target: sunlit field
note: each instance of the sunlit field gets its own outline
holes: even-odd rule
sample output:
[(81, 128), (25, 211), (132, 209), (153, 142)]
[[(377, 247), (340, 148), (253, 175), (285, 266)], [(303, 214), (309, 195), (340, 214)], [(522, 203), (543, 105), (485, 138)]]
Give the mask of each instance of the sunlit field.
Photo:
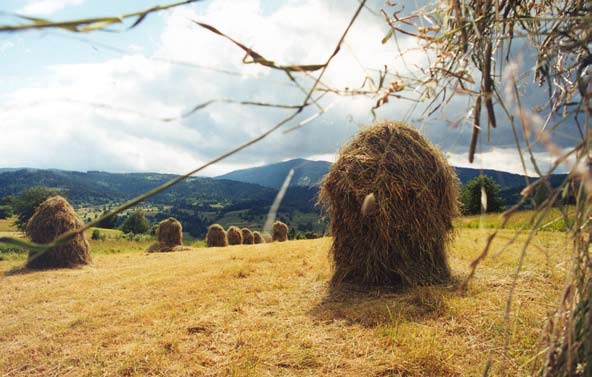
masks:
[[(547, 314), (555, 308), (563, 287), (569, 247), (566, 235), (560, 232), (539, 232), (527, 252), (524, 267), (517, 280), (509, 323), (504, 320), (505, 307), (524, 237), (506, 248), (513, 230), (501, 231), (491, 250), (491, 255), (480, 266), (466, 293), (459, 292), (460, 283), (467, 277), (470, 263), (482, 251), (489, 229), (461, 229), (450, 251), (450, 261), (455, 280), (452, 284), (389, 292), (328, 292), (328, 281), (331, 274), (328, 253), (331, 240), (327, 238), (312, 240), (221, 248), (194, 248), (184, 252), (146, 254), (144, 250), (150, 242), (110, 238), (91, 242), (94, 263), (84, 268), (30, 272), (19, 270), (24, 261), (24, 253), (0, 262), (1, 281), (0, 288), (0, 374), (12, 376), (37, 375), (94, 375), (319, 376), (466, 376), (481, 375), (489, 359), (493, 361), (489, 375), (499, 375), (503, 367), (507, 375), (526, 375), (533, 366)], [(504, 352), (504, 336), (509, 331), (509, 347)]]

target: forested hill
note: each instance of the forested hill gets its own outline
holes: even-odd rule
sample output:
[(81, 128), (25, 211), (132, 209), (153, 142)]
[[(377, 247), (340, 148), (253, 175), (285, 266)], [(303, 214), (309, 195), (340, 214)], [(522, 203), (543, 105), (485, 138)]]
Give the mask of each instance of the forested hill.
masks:
[[(94, 171), (82, 172), (51, 170), (24, 169), (20, 170), (0, 172), (0, 198), (9, 195), (14, 195), (31, 186), (45, 186), (59, 189), (75, 204), (100, 204), (123, 201), (132, 198), (158, 186), (175, 177), (174, 175), (154, 173), (133, 173), (119, 174)], [(234, 181), (197, 177), (192, 177), (187, 180), (176, 185), (151, 199), (153, 203), (171, 204), (176, 201), (211, 202), (222, 202), (222, 203), (273, 198), (276, 190), (258, 185)]]
[[(313, 161), (302, 159), (295, 159), (289, 161), (252, 168), (234, 171), (215, 178), (193, 177), (171, 188), (151, 199), (152, 203), (171, 204), (181, 201), (188, 203), (220, 203), (226, 205), (246, 201), (268, 200), (274, 196), (292, 168), (295, 172), (289, 187), (307, 187), (314, 191), (322, 178), (330, 170), (331, 163), (324, 161)], [(0, 169), (0, 197), (17, 194), (28, 187), (37, 185), (60, 188), (69, 200), (77, 204), (99, 204), (127, 200), (147, 191), (175, 177), (171, 174), (149, 173), (127, 173), (121, 174), (93, 171), (83, 172), (31, 169)], [(491, 176), (502, 188), (502, 196), (508, 204), (516, 202), (526, 182), (534, 179), (520, 175), (500, 171), (465, 168), (455, 168), (462, 185), (481, 174)], [(554, 186), (565, 179), (566, 175), (554, 175), (551, 180)]]
[[(302, 159), (295, 159), (278, 163), (247, 169), (237, 170), (218, 177), (218, 179), (230, 179), (243, 182), (255, 183), (272, 188), (278, 189), (282, 184), (291, 169), (294, 169), (294, 175), (290, 183), (290, 187), (297, 186), (313, 186), (318, 185), (323, 177), (331, 167), (331, 163), (324, 161), (313, 161)], [(525, 176), (511, 173), (493, 170), (455, 167), (458, 177), (462, 185), (480, 175), (486, 175), (494, 179), (495, 182), (501, 186), (501, 194), (507, 204), (513, 204), (519, 199), (520, 193), (525, 186), (527, 182), (532, 182), (535, 178)], [(556, 186), (566, 178), (566, 175), (554, 175), (551, 179), (551, 183)]]

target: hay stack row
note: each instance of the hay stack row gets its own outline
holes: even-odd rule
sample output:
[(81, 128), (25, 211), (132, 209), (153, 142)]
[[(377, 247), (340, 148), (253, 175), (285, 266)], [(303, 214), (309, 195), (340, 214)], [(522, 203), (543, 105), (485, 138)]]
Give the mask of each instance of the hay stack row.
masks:
[(207, 247), (224, 247), (230, 245), (253, 244), (258, 244), (277, 241), (282, 242), (287, 240), (288, 226), (282, 222), (276, 221), (273, 225), (272, 232), (272, 236), (245, 228), (240, 229), (235, 226), (230, 226), (226, 231), (220, 224), (214, 224), (209, 227), (206, 238)]

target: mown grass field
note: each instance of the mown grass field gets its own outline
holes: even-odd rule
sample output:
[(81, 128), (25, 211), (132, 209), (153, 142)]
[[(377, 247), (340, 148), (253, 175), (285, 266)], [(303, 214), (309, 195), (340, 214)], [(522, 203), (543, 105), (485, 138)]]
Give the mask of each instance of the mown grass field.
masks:
[[(511, 376), (528, 374), (537, 353), (545, 318), (555, 307), (562, 290), (568, 262), (566, 235), (559, 232), (540, 232), (528, 252), (513, 298), (508, 352), (504, 354), (504, 309), (523, 238), (496, 258), (488, 258), (481, 264), (465, 295), (458, 292), (458, 282), (467, 276), (469, 263), (481, 252), (488, 230), (462, 228), (450, 252), (450, 261), (457, 282), (449, 285), (416, 288), (398, 292), (329, 292), (330, 266), (328, 256), (330, 238), (281, 243), (192, 250), (174, 253), (148, 254), (143, 252), (149, 243), (110, 239), (92, 242), (94, 263), (84, 268), (26, 272), (17, 272), (25, 256), (0, 262), (0, 375), (15, 376), (145, 375), (222, 376), (481, 376), (489, 357), (494, 361), (489, 375), (500, 375), (502, 370)], [(492, 251), (501, 249), (513, 233), (503, 230)]]

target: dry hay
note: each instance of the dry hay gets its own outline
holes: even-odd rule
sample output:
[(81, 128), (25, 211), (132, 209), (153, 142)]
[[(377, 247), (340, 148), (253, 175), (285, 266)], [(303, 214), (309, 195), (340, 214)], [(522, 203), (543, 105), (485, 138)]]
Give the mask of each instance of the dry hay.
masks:
[(252, 231), (250, 229), (246, 228), (243, 228), (241, 229), (243, 244), (254, 244), (254, 235)]
[(156, 230), (156, 234), (158, 242), (150, 246), (146, 251), (149, 252), (164, 252), (179, 251), (183, 249), (179, 247), (183, 244), (182, 237), (182, 225), (179, 221), (172, 217), (160, 222)]
[(458, 199), (459, 182), (455, 172), (440, 152), (415, 129), (401, 122), (381, 122), (363, 130), (350, 144), (342, 148), (338, 159), (323, 180), (318, 201), (327, 209), (330, 219), (330, 232), (334, 238), (331, 251), (334, 271), (332, 282), (334, 287), (344, 282), (365, 286), (385, 285), (390, 286), (431, 284), (445, 282), (451, 278), (446, 255), (446, 245), (453, 238), (452, 218), (458, 214)]
[(280, 221), (276, 221), (273, 223), (272, 232), (272, 241), (274, 241), (283, 242), (288, 240), (288, 226), (284, 223)]
[(182, 237), (182, 225), (179, 221), (172, 217), (167, 219), (160, 222), (156, 231), (158, 241), (163, 243), (169, 246), (175, 246), (183, 244)]
[[(82, 228), (84, 224), (67, 200), (60, 196), (54, 196), (49, 198), (39, 205), (33, 215), (28, 222), (26, 232), (33, 242), (41, 244), (45, 244), (54, 241), (57, 237), (66, 232), (76, 230)], [(43, 252), (38, 252), (30, 251), (26, 267), (34, 269), (55, 268), (71, 267), (88, 264), (91, 260), (90, 253), (90, 246), (83, 233), (76, 235), (72, 240), (62, 245), (47, 250)]]
[(272, 237), (269, 233), (263, 232), (261, 235), (265, 243), (271, 243), (272, 241)]
[(257, 231), (254, 231), (253, 234), (253, 239), (255, 244), (259, 244), (266, 243), (266, 241), (261, 233)]
[(212, 224), (208, 229), (206, 237), (206, 241), (207, 247), (224, 247), (228, 245), (228, 242), (226, 232), (223, 227), (218, 224)]
[(238, 227), (234, 226), (230, 226), (227, 231), (228, 244), (231, 245), (241, 245), (243, 242), (243, 236), (241, 231)]

